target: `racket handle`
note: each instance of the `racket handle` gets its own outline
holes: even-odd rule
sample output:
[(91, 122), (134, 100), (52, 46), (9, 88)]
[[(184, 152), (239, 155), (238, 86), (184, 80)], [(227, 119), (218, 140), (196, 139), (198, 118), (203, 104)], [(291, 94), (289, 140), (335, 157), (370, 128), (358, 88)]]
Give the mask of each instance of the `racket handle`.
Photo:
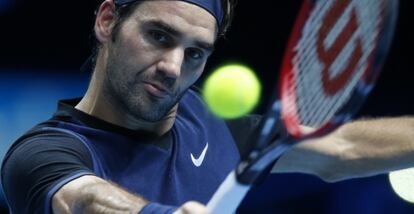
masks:
[(208, 210), (213, 214), (229, 213), (235, 213), (239, 205), (249, 190), (251, 185), (240, 184), (237, 180), (235, 171), (233, 170), (226, 178), (224, 182), (220, 186), (208, 203), (207, 206)]

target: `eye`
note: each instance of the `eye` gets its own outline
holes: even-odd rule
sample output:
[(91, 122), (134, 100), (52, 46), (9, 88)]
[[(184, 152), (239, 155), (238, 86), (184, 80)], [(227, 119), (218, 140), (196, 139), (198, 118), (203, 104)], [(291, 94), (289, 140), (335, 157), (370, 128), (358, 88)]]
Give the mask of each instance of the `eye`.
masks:
[(149, 31), (149, 34), (152, 40), (155, 41), (160, 44), (165, 46), (169, 46), (172, 42), (172, 38), (167, 34), (166, 33), (161, 31), (153, 30), (154, 31)]
[(189, 57), (193, 60), (199, 60), (203, 58), (204, 56), (203, 50), (202, 52), (201, 50), (194, 48), (190, 48), (188, 49), (187, 49), (185, 53), (187, 57)]

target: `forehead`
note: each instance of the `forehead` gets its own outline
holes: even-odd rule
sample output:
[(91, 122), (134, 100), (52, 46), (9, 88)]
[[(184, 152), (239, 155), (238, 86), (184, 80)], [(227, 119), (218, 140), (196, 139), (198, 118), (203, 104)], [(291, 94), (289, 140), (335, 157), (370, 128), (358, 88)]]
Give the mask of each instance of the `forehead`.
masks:
[(212, 15), (204, 9), (196, 5), (184, 1), (172, 0), (157, 0), (153, 1), (145, 1), (140, 4), (133, 13), (132, 17), (142, 22), (156, 20), (165, 23), (179, 31), (184, 35), (189, 35), (197, 37), (202, 37), (203, 39), (213, 43), (216, 37), (218, 30), (216, 20), (213, 15)]

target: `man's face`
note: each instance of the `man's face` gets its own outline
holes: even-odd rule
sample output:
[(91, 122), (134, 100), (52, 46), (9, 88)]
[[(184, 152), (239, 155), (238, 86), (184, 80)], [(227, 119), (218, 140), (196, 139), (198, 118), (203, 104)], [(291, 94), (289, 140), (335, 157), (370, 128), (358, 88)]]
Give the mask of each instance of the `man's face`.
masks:
[(107, 44), (108, 51), (104, 89), (107, 96), (111, 96), (112, 100), (119, 102), (120, 106), (130, 114), (138, 119), (154, 122), (163, 119), (176, 104), (186, 91), (201, 75), (208, 57), (211, 54), (217, 31), (215, 19), (212, 15), (200, 7), (181, 1), (145, 1), (136, 9), (130, 17), (123, 22), (114, 40)]

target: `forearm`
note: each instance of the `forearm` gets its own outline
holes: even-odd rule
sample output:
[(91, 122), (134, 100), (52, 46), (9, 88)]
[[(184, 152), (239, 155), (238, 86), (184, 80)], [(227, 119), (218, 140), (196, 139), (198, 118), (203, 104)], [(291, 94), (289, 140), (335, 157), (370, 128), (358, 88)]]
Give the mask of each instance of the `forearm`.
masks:
[(150, 203), (141, 196), (131, 193), (114, 184), (95, 176), (84, 176), (70, 182), (62, 187), (53, 197), (52, 208), (54, 214), (70, 214), (74, 213), (103, 214), (135, 214), (139, 213), (144, 209), (146, 213), (159, 213), (190, 214), (207, 214), (208, 212), (206, 206), (194, 201), (188, 201), (179, 207), (175, 207), (153, 203), (151, 207), (144, 207)]
[(52, 205), (53, 203), (53, 213), (58, 214), (81, 213), (138, 213), (148, 202), (140, 196), (129, 193), (116, 185), (94, 176), (83, 176), (65, 185), (54, 195)]
[(379, 174), (390, 171), (414, 166), (414, 117), (399, 117), (397, 118), (386, 118), (365, 120), (361, 120), (346, 124), (340, 127), (332, 133), (322, 138), (313, 139), (299, 144), (286, 153), (275, 165), (274, 172), (300, 172), (314, 174), (327, 181), (336, 181), (351, 178), (369, 176)]
[[(343, 144), (353, 148), (344, 149), (343, 156), (346, 160), (359, 160), (361, 164), (367, 164), (364, 168), (368, 168), (376, 169), (378, 173), (387, 172), (393, 170), (410, 167), (414, 166), (414, 117), (400, 117), (396, 118), (387, 118), (364, 120), (357, 121), (343, 126), (333, 133), (332, 137), (327, 139), (334, 141), (338, 139), (343, 139)], [(361, 162), (365, 160), (367, 163)]]

